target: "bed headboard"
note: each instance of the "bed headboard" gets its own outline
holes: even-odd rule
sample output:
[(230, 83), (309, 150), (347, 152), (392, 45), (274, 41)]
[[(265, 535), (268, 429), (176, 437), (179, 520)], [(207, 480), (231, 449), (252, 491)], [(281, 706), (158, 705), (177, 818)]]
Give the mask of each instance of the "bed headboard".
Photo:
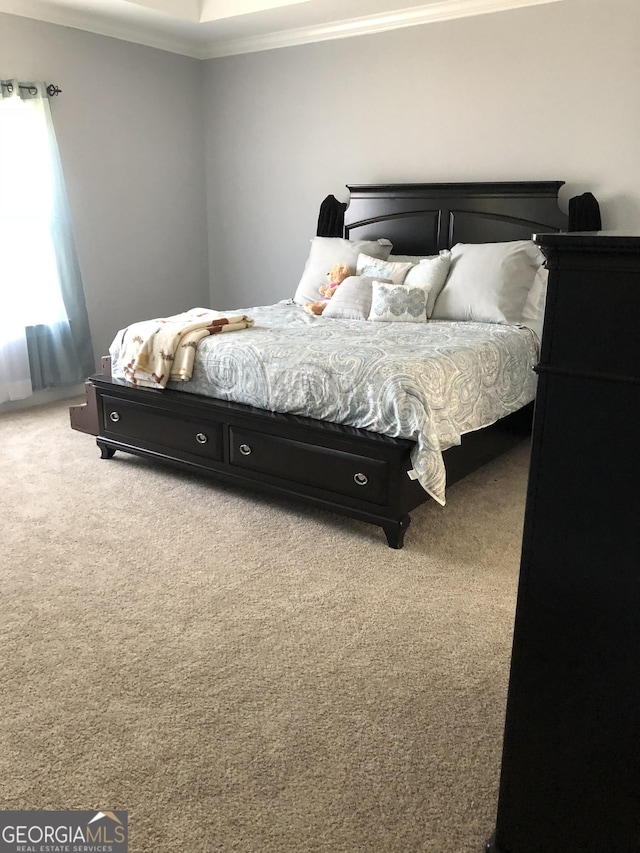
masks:
[(387, 238), (393, 242), (393, 254), (434, 254), (459, 242), (474, 243), (530, 239), (532, 233), (567, 230), (568, 218), (558, 207), (558, 193), (563, 181), (533, 181), (528, 182), (348, 185), (350, 200), (345, 215), (344, 236), (353, 240)]

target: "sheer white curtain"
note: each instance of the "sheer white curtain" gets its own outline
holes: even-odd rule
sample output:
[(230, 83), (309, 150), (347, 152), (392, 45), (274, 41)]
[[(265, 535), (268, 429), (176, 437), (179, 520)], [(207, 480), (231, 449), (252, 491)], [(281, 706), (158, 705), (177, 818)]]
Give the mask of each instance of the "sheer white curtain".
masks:
[[(47, 97), (43, 84), (21, 84), (16, 81), (3, 81), (0, 85), (0, 402), (25, 398), (37, 389), (77, 383), (92, 370), (93, 361), (86, 310), (70, 227), (70, 223)], [(79, 316), (75, 331), (70, 327), (75, 315)], [(73, 333), (82, 339), (78, 348)], [(77, 279), (70, 288), (68, 277)]]

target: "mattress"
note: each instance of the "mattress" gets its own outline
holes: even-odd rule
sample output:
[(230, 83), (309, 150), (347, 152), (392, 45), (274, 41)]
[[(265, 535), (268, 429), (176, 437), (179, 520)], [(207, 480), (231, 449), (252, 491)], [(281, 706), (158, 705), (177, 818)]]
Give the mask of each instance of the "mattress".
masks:
[[(408, 472), (439, 504), (445, 504), (446, 474), (442, 452), (460, 441), (463, 434), (483, 428), (534, 400), (537, 379), (533, 369), (538, 357), (538, 338), (530, 329), (516, 325), (469, 322), (430, 321), (426, 323), (353, 321), (312, 316), (296, 305), (283, 303), (238, 310), (255, 320), (252, 328), (206, 338), (199, 343), (191, 380), (167, 385), (172, 389), (240, 403), (275, 412), (301, 415), (416, 441), (411, 457), (413, 468)], [(118, 360), (124, 329), (111, 345), (113, 381), (128, 384)]]

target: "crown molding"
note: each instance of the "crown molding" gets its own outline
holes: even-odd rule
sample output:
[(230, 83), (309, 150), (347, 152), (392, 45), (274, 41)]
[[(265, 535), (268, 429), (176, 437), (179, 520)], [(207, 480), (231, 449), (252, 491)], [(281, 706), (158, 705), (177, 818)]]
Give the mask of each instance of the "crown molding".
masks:
[(168, 32), (154, 30), (120, 19), (89, 13), (63, 6), (55, 6), (35, 0), (0, 0), (0, 11), (10, 14), (70, 28), (187, 56), (196, 59), (203, 59), (203, 44), (200, 39), (177, 36)]
[(201, 58), (208, 59), (319, 42), (380, 33), (408, 27), (502, 11), (563, 1), (561, 0), (440, 0), (421, 6), (373, 16), (366, 16), (319, 26), (304, 27), (256, 37), (228, 41), (219, 45), (212, 45)]
[(61, 6), (53, 6), (39, 0), (0, 0), (0, 11), (63, 26), (77, 29), (203, 60), (373, 34), (377, 34), (408, 27), (564, 1), (560, 0), (440, 0), (420, 6), (388, 13), (361, 17), (315, 26), (302, 27), (264, 35), (224, 41), (207, 40), (201, 32), (192, 38), (177, 36), (165, 31), (151, 30), (140, 25)]

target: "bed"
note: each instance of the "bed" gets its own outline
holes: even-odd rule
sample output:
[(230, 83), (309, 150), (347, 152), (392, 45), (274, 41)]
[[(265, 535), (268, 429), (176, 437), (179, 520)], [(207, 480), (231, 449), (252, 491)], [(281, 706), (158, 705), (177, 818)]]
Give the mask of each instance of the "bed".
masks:
[[(482, 257), (527, 250), (532, 232), (566, 230), (568, 220), (557, 204), (561, 182), (522, 182), (373, 185), (349, 185), (349, 202), (344, 215), (343, 241), (316, 237), (294, 300), (245, 310), (255, 320), (252, 329), (208, 338), (198, 346), (192, 379), (160, 389), (130, 385), (119, 364), (118, 335), (100, 373), (87, 379), (86, 402), (70, 408), (71, 427), (95, 436), (103, 459), (110, 459), (119, 449), (257, 490), (290, 498), (382, 527), (390, 548), (402, 548), (412, 509), (432, 498), (445, 504), (445, 488), (521, 441), (530, 427), (540, 329), (533, 323), (497, 320), (472, 313), (461, 318), (453, 309), (467, 313), (464, 269), (473, 289)], [(353, 247), (384, 246), (376, 260), (361, 252), (357, 264), (368, 262), (351, 285), (373, 287), (374, 300), (367, 323), (341, 312), (335, 296), (322, 316), (312, 316), (301, 308), (313, 252), (346, 241)], [(446, 258), (451, 269), (430, 307), (428, 294), (415, 310), (397, 302), (412, 294), (422, 299), (419, 277)], [(449, 386), (457, 388), (454, 414), (430, 401), (426, 387), (441, 397)], [(438, 361), (423, 359), (420, 348), (426, 332), (437, 340)], [(402, 265), (414, 275), (416, 287), (392, 278)], [(295, 364), (312, 365), (306, 374), (297, 375)], [(361, 374), (364, 383), (351, 383), (352, 377)], [(237, 375), (251, 378), (240, 387)], [(441, 373), (445, 361), (454, 373)], [(342, 283), (339, 293), (353, 293)]]

